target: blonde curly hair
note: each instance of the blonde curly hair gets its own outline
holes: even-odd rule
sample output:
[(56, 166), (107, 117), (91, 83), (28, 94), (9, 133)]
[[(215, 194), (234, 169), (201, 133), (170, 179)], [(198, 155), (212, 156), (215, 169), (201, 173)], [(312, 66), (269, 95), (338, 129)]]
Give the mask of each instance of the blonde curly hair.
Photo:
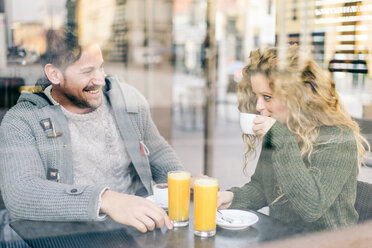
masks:
[[(243, 79), (238, 86), (238, 107), (241, 112), (247, 112), (252, 113), (256, 112), (256, 95), (252, 92), (251, 76), (255, 74), (260, 73), (268, 78), (270, 87), (275, 97), (283, 99), (284, 103), (288, 109), (288, 115), (285, 123), (287, 127), (294, 135), (298, 141), (302, 158), (307, 154), (309, 161), (313, 149), (313, 145), (319, 134), (320, 126), (324, 125), (329, 126), (345, 126), (350, 128), (353, 132), (355, 136), (359, 158), (358, 164), (361, 165), (361, 159), (365, 152), (364, 142), (369, 150), (369, 144), (360, 134), (360, 130), (358, 125), (350, 116), (346, 111), (340, 102), (339, 97), (335, 89), (335, 84), (328, 76), (312, 59), (301, 57), (296, 48), (290, 49), (286, 60), (280, 67), (276, 48), (261, 48), (251, 52), (249, 64), (243, 68)], [(253, 155), (256, 155), (256, 147), (260, 140), (259, 136), (243, 134), (242, 137), (247, 149), (244, 155), (244, 169)]]

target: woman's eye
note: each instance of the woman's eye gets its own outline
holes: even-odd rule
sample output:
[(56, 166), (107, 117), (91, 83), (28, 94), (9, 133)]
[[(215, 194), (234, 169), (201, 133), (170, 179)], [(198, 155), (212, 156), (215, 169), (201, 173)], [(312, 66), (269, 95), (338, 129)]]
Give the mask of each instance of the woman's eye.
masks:
[(271, 98), (271, 96), (267, 95), (263, 95), (263, 97), (265, 101), (269, 101)]

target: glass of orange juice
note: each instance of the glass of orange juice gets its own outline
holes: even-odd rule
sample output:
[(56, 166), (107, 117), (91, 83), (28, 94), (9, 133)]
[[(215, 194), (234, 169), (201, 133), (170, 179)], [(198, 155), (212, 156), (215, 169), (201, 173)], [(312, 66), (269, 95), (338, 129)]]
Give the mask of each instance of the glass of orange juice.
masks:
[(217, 179), (213, 178), (200, 178), (195, 180), (194, 185), (194, 234), (198, 236), (205, 237), (210, 237), (216, 235), (216, 221), (217, 199), (218, 183)]
[(191, 177), (189, 172), (183, 171), (172, 171), (168, 173), (168, 211), (169, 217), (175, 227), (180, 227), (189, 225), (189, 219), (190, 197), (190, 183)]

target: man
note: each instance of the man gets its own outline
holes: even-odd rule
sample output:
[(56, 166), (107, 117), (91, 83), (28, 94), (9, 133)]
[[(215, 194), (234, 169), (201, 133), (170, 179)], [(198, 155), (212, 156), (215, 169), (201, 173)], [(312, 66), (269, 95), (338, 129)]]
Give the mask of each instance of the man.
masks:
[(73, 36), (64, 34), (46, 37), (50, 45), (42, 59), (44, 70), (49, 86), (37, 93), (23, 93), (17, 103), (5, 116), (0, 127), (0, 181), (5, 205), (13, 217), (22, 219), (60, 221), (78, 221), (101, 220), (106, 214), (119, 223), (132, 226), (142, 232), (165, 226), (171, 230), (172, 225), (165, 211), (150, 201), (137, 195), (147, 195), (151, 193), (152, 180), (158, 183), (167, 181), (167, 171), (184, 169), (174, 151), (160, 135), (151, 118), (147, 102), (137, 90), (115, 78), (105, 78), (101, 50), (97, 45), (79, 46)]

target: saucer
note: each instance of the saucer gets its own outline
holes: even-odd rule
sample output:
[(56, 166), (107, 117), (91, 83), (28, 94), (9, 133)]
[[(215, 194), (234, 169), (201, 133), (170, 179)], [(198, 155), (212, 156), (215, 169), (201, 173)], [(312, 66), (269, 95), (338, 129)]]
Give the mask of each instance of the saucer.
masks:
[(155, 201), (154, 195), (151, 195), (145, 198), (155, 203), (156, 204), (160, 207), (164, 209), (164, 210), (168, 210), (168, 203), (164, 203), (160, 202), (160, 203)]
[(224, 220), (217, 214), (216, 217), (216, 224), (222, 228), (232, 230), (241, 230), (247, 228), (252, 225), (256, 223), (259, 219), (258, 216), (251, 212), (241, 210), (231, 209), (228, 209), (224, 210), (220, 210), (220, 211), (226, 219), (237, 220), (232, 223), (230, 223)]

